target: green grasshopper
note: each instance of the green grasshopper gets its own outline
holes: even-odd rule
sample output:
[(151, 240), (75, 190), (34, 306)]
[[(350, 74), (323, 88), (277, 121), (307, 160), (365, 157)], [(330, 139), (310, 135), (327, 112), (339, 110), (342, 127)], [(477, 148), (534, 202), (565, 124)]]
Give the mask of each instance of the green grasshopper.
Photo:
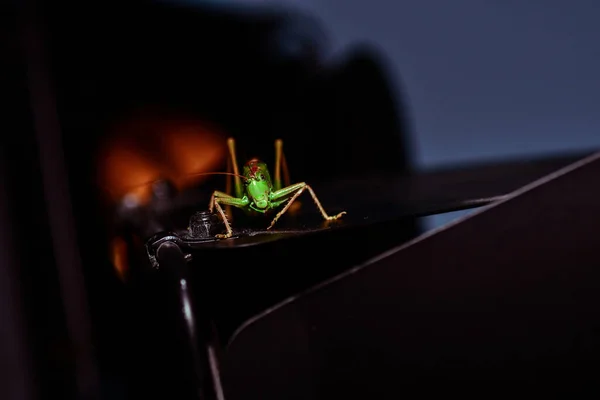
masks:
[[(287, 212), (298, 197), (307, 189), (324, 219), (328, 221), (337, 219), (346, 213), (345, 211), (333, 216), (328, 215), (321, 204), (312, 188), (304, 182), (289, 185), (289, 176), (283, 152), (283, 143), (281, 139), (275, 140), (275, 173), (274, 182), (272, 182), (269, 171), (266, 164), (257, 158), (250, 159), (243, 167), (243, 172), (240, 176), (235, 150), (235, 141), (232, 137), (227, 142), (229, 151), (230, 165), (233, 169), (233, 175), (235, 183), (235, 197), (226, 192), (214, 191), (210, 200), (209, 209), (212, 213), (216, 209), (224, 223), (227, 233), (215, 235), (218, 239), (230, 238), (233, 234), (231, 226), (221, 205), (232, 206), (241, 209), (250, 215), (266, 215), (286, 204), (276, 215), (267, 229), (271, 229), (283, 214)], [(286, 181), (286, 187), (282, 187), (281, 175), (282, 163), (285, 170)], [(229, 192), (230, 182), (229, 178), (227, 191)]]

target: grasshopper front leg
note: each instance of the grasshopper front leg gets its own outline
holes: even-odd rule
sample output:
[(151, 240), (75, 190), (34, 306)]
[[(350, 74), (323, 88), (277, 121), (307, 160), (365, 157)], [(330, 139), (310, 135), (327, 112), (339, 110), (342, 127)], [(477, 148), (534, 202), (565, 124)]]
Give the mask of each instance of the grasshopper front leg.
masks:
[(219, 191), (215, 191), (211, 197), (209, 209), (212, 213), (215, 207), (217, 211), (224, 223), (226, 230), (226, 234), (217, 234), (215, 238), (223, 239), (231, 237), (233, 233), (231, 227), (229, 223), (226, 215), (220, 204), (233, 206), (239, 208), (244, 208), (248, 206), (249, 202), (248, 197), (238, 198), (234, 197), (225, 193)]
[(344, 211), (332, 216), (328, 215), (321, 204), (312, 188), (304, 182), (301, 182), (273, 192), (271, 196), (271, 201), (275, 202), (279, 201), (283, 201), (290, 198), (285, 206), (275, 217), (267, 229), (271, 229), (277, 221), (290, 207), (297, 198), (306, 190), (308, 190), (321, 214), (325, 220), (335, 220), (339, 218), (343, 215), (348, 214)]

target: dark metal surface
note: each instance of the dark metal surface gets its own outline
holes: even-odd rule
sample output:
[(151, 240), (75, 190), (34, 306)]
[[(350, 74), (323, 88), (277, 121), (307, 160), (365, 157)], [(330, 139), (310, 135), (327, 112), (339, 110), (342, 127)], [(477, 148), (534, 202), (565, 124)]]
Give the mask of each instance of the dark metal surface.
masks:
[[(203, 290), (203, 296), (209, 300), (221, 340), (227, 341), (235, 329), (248, 318), (293, 294), (338, 274), (353, 266), (411, 238), (402, 230), (406, 221), (401, 219), (392, 221), (374, 221), (368, 225), (354, 226), (341, 226), (337, 228), (301, 231), (295, 230), (276, 232), (239, 237), (243, 244), (235, 244), (236, 240), (208, 240), (187, 237), (184, 232), (158, 234), (149, 239), (146, 245), (146, 252), (153, 270), (160, 273), (163, 268), (157, 260), (156, 248), (166, 242), (176, 243), (189, 256), (190, 280), (195, 283), (210, 282)], [(379, 236), (379, 241), (370, 241), (369, 237)]]
[(580, 389), (597, 389), (597, 366), (600, 359), (600, 261), (597, 230), (600, 217), (600, 190), (596, 183), (600, 175), (599, 153), (519, 190), (508, 198), (461, 221), (414, 240), (299, 296), (291, 298), (247, 323), (237, 334), (228, 347), (223, 366), (228, 399), (325, 399), (404, 398), (408, 395), (426, 396), (441, 391), (446, 395), (474, 394), (478, 397), (523, 393), (528, 389), (539, 396), (565, 389), (572, 397)]

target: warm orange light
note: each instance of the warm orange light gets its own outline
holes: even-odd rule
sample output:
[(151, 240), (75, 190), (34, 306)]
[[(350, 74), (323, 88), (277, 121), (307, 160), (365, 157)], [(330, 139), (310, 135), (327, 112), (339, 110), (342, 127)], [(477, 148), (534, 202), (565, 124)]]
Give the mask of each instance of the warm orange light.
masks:
[(127, 244), (121, 237), (117, 237), (112, 240), (111, 245), (111, 258), (112, 264), (119, 278), (124, 281), (128, 272), (128, 263)]
[(102, 187), (108, 190), (113, 200), (117, 200), (128, 194), (132, 194), (142, 203), (146, 202), (150, 194), (150, 187), (146, 183), (156, 179), (161, 175), (160, 169), (152, 161), (133, 149), (115, 142), (113, 146), (103, 159), (103, 164), (101, 168), (101, 183)]
[(170, 116), (149, 114), (131, 117), (114, 128), (99, 154), (98, 162), (99, 180), (100, 185), (113, 201), (121, 199), (126, 195), (134, 195), (139, 202), (144, 203), (149, 199), (151, 182), (166, 177), (180, 190), (206, 179), (208, 176), (192, 176), (191, 174), (220, 171), (226, 157), (225, 136), (205, 123), (194, 119)]
[(168, 164), (172, 169), (171, 179), (179, 190), (206, 178), (206, 176), (194, 176), (194, 174), (205, 172), (218, 172), (215, 168), (221, 164), (225, 155), (224, 139), (221, 136), (206, 132), (199, 134), (198, 130), (192, 129), (183, 129), (171, 134), (165, 144), (166, 160)]

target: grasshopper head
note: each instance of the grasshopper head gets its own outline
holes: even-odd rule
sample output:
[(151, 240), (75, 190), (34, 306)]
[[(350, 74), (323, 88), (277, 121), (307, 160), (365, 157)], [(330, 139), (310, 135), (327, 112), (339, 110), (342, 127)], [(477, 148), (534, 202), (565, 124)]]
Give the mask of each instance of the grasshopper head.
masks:
[(268, 208), (269, 202), (269, 198), (272, 188), (270, 177), (266, 164), (256, 159), (252, 159), (244, 167), (244, 176), (247, 178), (246, 183), (246, 189), (248, 195), (257, 208), (262, 209)]
[(270, 189), (265, 183), (260, 181), (253, 180), (248, 183), (247, 191), (249, 196), (258, 209), (267, 209), (269, 202), (269, 197)]

